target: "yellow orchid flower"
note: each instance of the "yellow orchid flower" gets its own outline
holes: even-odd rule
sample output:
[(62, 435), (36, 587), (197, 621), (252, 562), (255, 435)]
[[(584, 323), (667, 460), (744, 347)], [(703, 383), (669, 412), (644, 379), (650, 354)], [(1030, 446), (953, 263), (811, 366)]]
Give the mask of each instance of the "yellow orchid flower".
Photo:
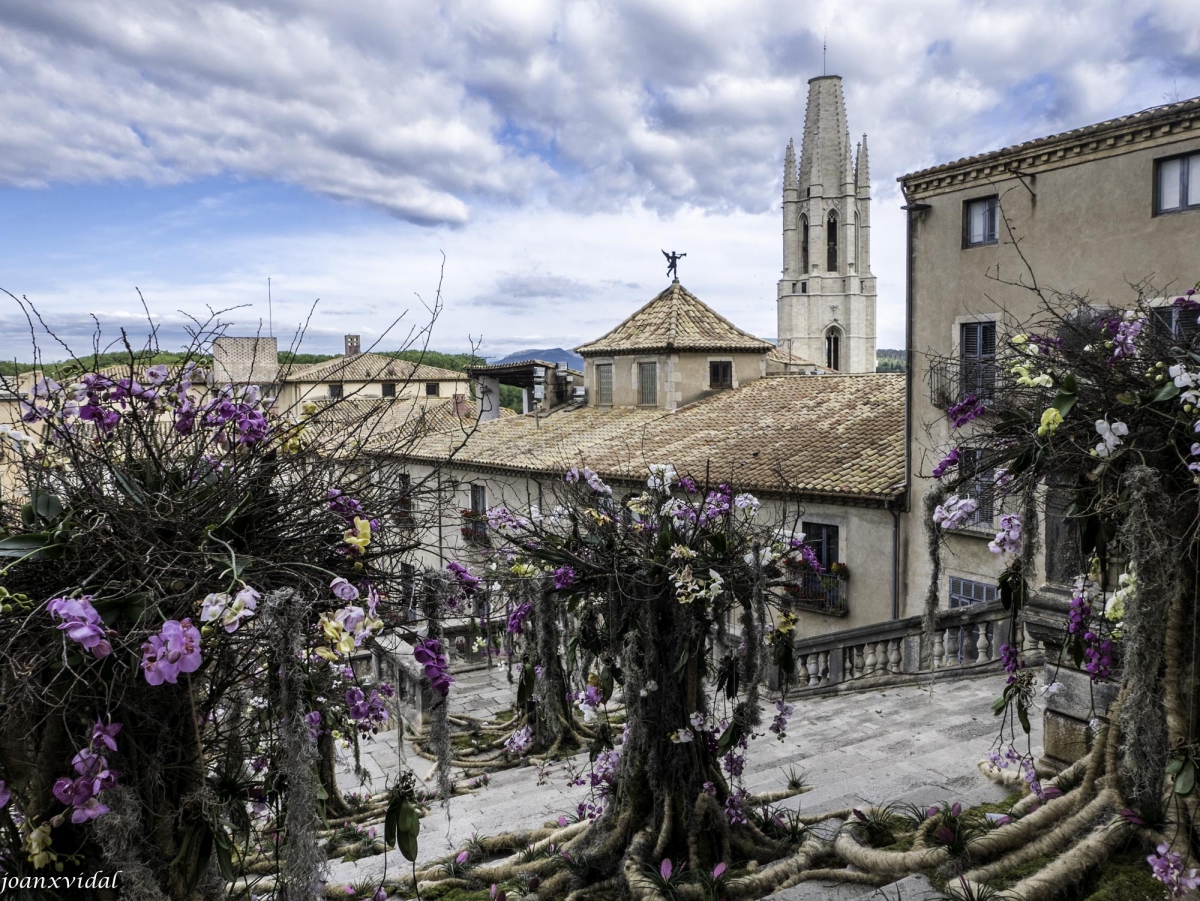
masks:
[(328, 648), (323, 646), (315, 648), (315, 653), (322, 658), (331, 662), (335, 662), (339, 659), (338, 655)]
[(1041, 416), (1037, 435), (1042, 436), (1053, 433), (1064, 421), (1060, 412), (1055, 407), (1050, 407), (1045, 410)]
[(355, 528), (344, 532), (344, 540), (356, 553), (363, 554), (370, 543), (372, 535), (370, 521), (361, 517), (355, 517), (354, 522)]

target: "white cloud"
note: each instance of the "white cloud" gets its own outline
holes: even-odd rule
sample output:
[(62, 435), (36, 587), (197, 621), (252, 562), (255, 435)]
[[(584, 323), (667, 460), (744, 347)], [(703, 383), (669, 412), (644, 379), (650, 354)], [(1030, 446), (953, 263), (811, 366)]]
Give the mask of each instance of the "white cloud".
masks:
[[(750, 330), (774, 335), (773, 285), (779, 269), (778, 203), (783, 145), (802, 132), (807, 78), (821, 71), (821, 42), (827, 33), (829, 70), (844, 75), (851, 131), (871, 133), (874, 261), (881, 288), (880, 345), (902, 341), (903, 225), (894, 178), (906, 171), (1200, 92), (1200, 8), (1191, 0), (1116, 0), (980, 3), (969, 0), (863, 0), (857, 3), (751, 0), (719, 2), (556, 0), (366, 0), (344, 5), (310, 0), (8, 0), (0, 8), (0, 185), (34, 189), (58, 185), (127, 182), (163, 185), (208, 178), (269, 180), (385, 211), (396, 219), (351, 234), (312, 232), (287, 249), (264, 238), (226, 247), (228, 274), (187, 284), (152, 273), (150, 294), (165, 305), (256, 296), (267, 273), (285, 274), (296, 295), (353, 298), (326, 314), (330, 336), (349, 326), (353, 304), (390, 309), (403, 260), (405, 289), (429, 286), (439, 247), (448, 249), (454, 302), (469, 311), (460, 322), (451, 306), (444, 324), (458, 340), (471, 326), (525, 345), (534, 333), (561, 344), (590, 337), (651, 296), (659, 244), (688, 250), (684, 280)], [(103, 310), (126, 303), (137, 273), (113, 271), (87, 284), (67, 271), (38, 285), (51, 307)], [(528, 308), (552, 302), (560, 315), (530, 319)], [(603, 289), (604, 280), (646, 285), (635, 291)], [(176, 213), (203, 223), (207, 209), (196, 207)]]

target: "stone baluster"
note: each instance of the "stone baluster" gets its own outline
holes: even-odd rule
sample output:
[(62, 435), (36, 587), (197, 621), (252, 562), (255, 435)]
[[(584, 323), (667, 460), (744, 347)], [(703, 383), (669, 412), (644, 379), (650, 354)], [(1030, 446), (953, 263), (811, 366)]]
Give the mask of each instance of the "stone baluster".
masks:
[(963, 663), (968, 665), (972, 663), (978, 662), (978, 647), (976, 633), (977, 626), (969, 623), (963, 627), (962, 634), (962, 649)]
[(901, 645), (902, 639), (894, 639), (890, 641), (889, 657), (890, 671), (895, 674), (899, 674), (902, 668), (901, 664), (902, 662)]
[(843, 659), (843, 665), (842, 669), (844, 681), (849, 681), (854, 679), (856, 675), (854, 668), (854, 651), (853, 647), (846, 647), (842, 649)]
[(820, 679), (818, 669), (818, 656), (815, 652), (805, 655), (805, 667), (808, 673), (808, 686), (815, 688), (820, 684)]
[(866, 653), (864, 659), (864, 675), (869, 677), (874, 674), (877, 664), (877, 660), (874, 642), (867, 642), (866, 647)]
[(855, 678), (862, 678), (865, 674), (865, 662), (863, 649), (863, 645), (856, 645), (854, 649), (854, 664)]
[(947, 629), (945, 633), (945, 651), (944, 666), (951, 667), (958, 665), (959, 637), (959, 626), (954, 626)]
[(932, 639), (932, 670), (941, 669), (944, 664), (944, 651), (943, 636), (939, 633)]
[(887, 641), (879, 641), (876, 646), (877, 666), (876, 676), (881, 676), (886, 675), (889, 671), (889, 664), (888, 645)]
[(830, 684), (829, 655), (829, 651), (821, 651), (818, 656), (818, 666), (819, 684), (824, 685)]
[(992, 654), (991, 641), (988, 633), (991, 623), (982, 620), (979, 626), (979, 635), (977, 643), (977, 659), (979, 663), (984, 663), (989, 662), (992, 658)]

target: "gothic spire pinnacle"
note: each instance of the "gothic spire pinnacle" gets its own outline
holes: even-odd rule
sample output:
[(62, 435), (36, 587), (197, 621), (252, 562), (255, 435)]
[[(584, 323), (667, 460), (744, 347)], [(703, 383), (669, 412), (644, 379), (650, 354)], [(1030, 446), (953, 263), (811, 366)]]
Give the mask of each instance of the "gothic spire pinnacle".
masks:
[(783, 187), (785, 191), (798, 188), (797, 170), (795, 156), (793, 139), (789, 139), (785, 154)]
[(870, 182), (869, 157), (867, 138), (867, 134), (865, 132), (859, 145), (855, 168), (855, 183), (858, 188), (869, 188)]

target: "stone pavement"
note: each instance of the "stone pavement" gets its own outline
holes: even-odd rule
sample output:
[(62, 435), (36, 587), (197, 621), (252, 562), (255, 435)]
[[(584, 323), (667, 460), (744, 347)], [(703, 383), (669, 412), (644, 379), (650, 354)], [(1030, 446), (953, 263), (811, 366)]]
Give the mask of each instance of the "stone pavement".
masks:
[[(797, 700), (784, 742), (769, 735), (752, 743), (746, 767), (746, 786), (752, 793), (784, 788), (789, 768), (803, 773), (812, 790), (784, 803), (810, 813), (863, 804), (909, 801), (921, 804), (960, 801), (964, 807), (1001, 799), (1008, 793), (982, 776), (975, 765), (991, 748), (998, 724), (989, 707), (1004, 687), (1004, 674)], [(563, 813), (571, 813), (587, 791), (569, 787), (564, 763), (554, 763), (543, 785), (536, 768), (526, 767), (493, 774), (489, 786), (473, 794), (457, 797), (422, 821), (420, 861), (442, 857), (475, 833), (493, 834), (512, 829), (537, 827)], [(486, 715), (507, 707), (513, 691), (501, 670), (455, 673), (452, 711)], [(363, 766), (373, 777), (370, 790), (383, 791), (387, 772), (395, 773), (409, 747), (398, 747), (398, 732), (390, 732), (363, 746)], [(776, 896), (783, 901), (847, 901), (884, 896), (858, 887), (812, 884), (802, 884)], [(351, 883), (382, 875), (385, 854), (357, 861), (331, 863), (330, 883)], [(386, 855), (390, 875), (409, 869), (398, 850)], [(429, 773), (430, 763), (414, 755), (409, 759), (419, 779)], [(1041, 715), (1034, 715), (1033, 754), (1041, 752)], [(920, 901), (925, 892), (911, 883), (898, 897)], [(340, 774), (344, 790), (359, 790), (352, 772)], [(891, 886), (885, 895), (894, 900), (899, 893)], [(586, 755), (579, 755), (575, 766), (586, 764)]]

